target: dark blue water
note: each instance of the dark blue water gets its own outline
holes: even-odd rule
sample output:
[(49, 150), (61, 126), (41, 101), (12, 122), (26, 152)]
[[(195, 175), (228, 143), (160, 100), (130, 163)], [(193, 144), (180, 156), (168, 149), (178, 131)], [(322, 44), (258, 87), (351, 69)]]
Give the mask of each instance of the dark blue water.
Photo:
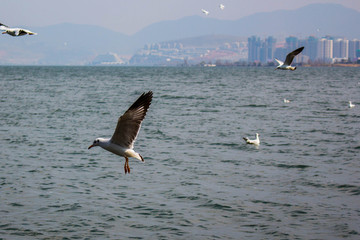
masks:
[[(160, 68), (114, 67), (0, 67), (0, 148), (1, 152), (0, 173), (0, 238), (7, 239), (268, 239), (360, 239), (360, 68), (298, 68), (295, 72), (276, 71), (272, 68)], [(131, 174), (124, 175), (124, 159), (100, 148), (86, 149), (96, 137), (110, 137), (114, 131), (117, 119), (141, 93), (150, 90), (154, 91), (154, 98), (135, 144), (135, 150), (144, 157), (145, 163), (130, 159)], [(258, 148), (244, 143), (242, 136), (254, 137), (256, 132), (260, 133), (261, 144)], [(356, 108), (348, 109), (348, 100), (356, 104)], [(291, 99), (290, 103), (284, 104), (283, 98)]]

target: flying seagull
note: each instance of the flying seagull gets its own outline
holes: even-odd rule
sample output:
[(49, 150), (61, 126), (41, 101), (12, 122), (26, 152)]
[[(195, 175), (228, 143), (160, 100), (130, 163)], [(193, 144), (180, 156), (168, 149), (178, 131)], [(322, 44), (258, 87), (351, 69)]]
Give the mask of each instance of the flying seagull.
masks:
[(220, 4), (219, 7), (221, 10), (224, 10), (225, 6), (222, 4)]
[(355, 103), (354, 105), (350, 100), (349, 103), (349, 108), (354, 108), (355, 107)]
[(253, 140), (248, 139), (250, 138), (244, 137), (243, 138), (247, 144), (253, 144), (257, 146), (261, 145), (260, 144), (259, 134), (257, 132), (256, 134), (256, 138), (257, 139)]
[(89, 149), (95, 146), (99, 146), (117, 155), (125, 157), (125, 163), (124, 167), (125, 173), (130, 173), (129, 161), (128, 157), (133, 157), (143, 162), (145, 161), (142, 156), (138, 153), (133, 150), (135, 140), (139, 132), (142, 122), (151, 103), (153, 93), (150, 91), (142, 94), (130, 107), (123, 115), (119, 117), (117, 125), (114, 133), (111, 138), (99, 138), (95, 139), (92, 145), (87, 148)]
[(201, 9), (202, 12), (206, 15), (210, 14), (209, 13), (209, 11), (204, 10), (206, 9)]
[(283, 62), (275, 58), (279, 65), (275, 68), (277, 69), (286, 70), (290, 70), (294, 71), (296, 68), (297, 67), (292, 67), (291, 64), (295, 56), (302, 52), (302, 51), (304, 48), (305, 47), (300, 47), (287, 55), (286, 58), (285, 62)]
[(21, 28), (11, 28), (1, 23), (0, 24), (0, 30), (3, 31), (2, 34), (8, 34), (12, 36), (17, 36), (30, 35), (37, 35), (37, 33), (32, 32), (29, 30)]

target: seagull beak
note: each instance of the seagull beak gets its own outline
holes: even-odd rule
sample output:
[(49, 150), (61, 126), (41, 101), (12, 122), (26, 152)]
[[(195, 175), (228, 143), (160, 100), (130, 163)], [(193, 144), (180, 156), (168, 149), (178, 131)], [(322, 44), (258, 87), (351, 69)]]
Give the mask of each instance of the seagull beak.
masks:
[(93, 145), (91, 145), (87, 148), (90, 149), (95, 146)]

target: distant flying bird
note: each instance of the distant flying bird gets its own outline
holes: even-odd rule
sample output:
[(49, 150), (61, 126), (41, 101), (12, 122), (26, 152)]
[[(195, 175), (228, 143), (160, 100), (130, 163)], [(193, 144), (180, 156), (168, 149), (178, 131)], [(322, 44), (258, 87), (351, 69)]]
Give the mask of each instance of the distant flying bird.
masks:
[(349, 103), (349, 108), (354, 108), (355, 107), (355, 103), (354, 105), (350, 100)]
[(225, 6), (222, 4), (220, 4), (219, 7), (221, 10), (224, 10)]
[(284, 103), (290, 103), (290, 100), (289, 100), (285, 98), (284, 97), (284, 101), (283, 99)]
[(252, 140), (248, 139), (250, 138), (244, 137), (243, 138), (247, 144), (252, 144), (257, 146), (261, 145), (260, 144), (259, 134), (257, 132), (256, 135), (256, 139)]
[(0, 24), (0, 30), (3, 31), (2, 34), (8, 34), (12, 36), (17, 36), (30, 35), (36, 35), (38, 34), (30, 31), (30, 30), (19, 28), (11, 28), (1, 23)]
[(108, 151), (125, 158), (125, 163), (124, 167), (125, 173), (130, 173), (129, 161), (128, 157), (133, 157), (143, 162), (145, 161), (142, 156), (138, 153), (133, 150), (134, 144), (140, 129), (142, 121), (144, 120), (147, 111), (151, 103), (153, 93), (150, 91), (142, 94), (130, 107), (123, 115), (119, 117), (117, 125), (114, 133), (111, 138), (98, 138), (87, 148), (89, 149), (95, 146), (99, 146)]
[(291, 64), (295, 56), (302, 52), (302, 51), (304, 48), (305, 47), (300, 47), (287, 55), (286, 58), (285, 62), (283, 62), (275, 58), (279, 65), (275, 68), (277, 69), (286, 70), (290, 70), (294, 71), (296, 68), (297, 67), (292, 67)]
[(209, 12), (203, 9), (200, 10), (206, 15), (210, 14), (209, 13)]

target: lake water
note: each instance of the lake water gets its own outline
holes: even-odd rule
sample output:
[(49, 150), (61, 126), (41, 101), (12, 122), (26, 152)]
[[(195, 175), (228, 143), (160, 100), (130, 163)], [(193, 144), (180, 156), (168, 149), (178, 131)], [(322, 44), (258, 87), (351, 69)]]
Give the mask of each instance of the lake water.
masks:
[[(360, 239), (360, 68), (299, 68), (295, 71), (276, 71), (272, 68), (244, 68), (226, 67), (222, 68), (100, 67), (4, 67), (0, 68), (0, 147), (1, 151), (0, 174), (0, 238), (5, 239)], [(144, 157), (145, 163), (130, 158), (131, 175), (123, 172), (124, 159), (100, 148), (86, 149), (96, 137), (111, 137), (115, 128), (117, 119), (142, 93), (150, 90), (154, 91), (154, 98), (135, 144), (135, 150)], [(257, 131), (260, 135), (261, 147), (244, 144), (243, 136), (254, 138)], [(356, 104), (355, 108), (348, 108), (349, 99)], [(284, 98), (290, 99), (291, 103), (283, 103)]]

